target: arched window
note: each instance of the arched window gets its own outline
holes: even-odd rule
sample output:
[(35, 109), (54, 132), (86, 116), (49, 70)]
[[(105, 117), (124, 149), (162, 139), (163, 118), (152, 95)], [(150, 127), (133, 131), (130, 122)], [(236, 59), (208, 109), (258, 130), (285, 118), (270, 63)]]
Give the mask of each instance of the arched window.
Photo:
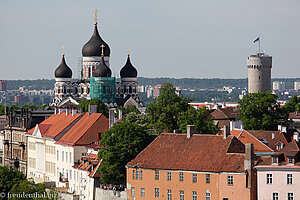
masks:
[(207, 191), (206, 189), (205, 196), (205, 200), (211, 200), (211, 194), (208, 189)]
[(91, 76), (91, 68), (88, 68), (88, 78), (92, 77)]

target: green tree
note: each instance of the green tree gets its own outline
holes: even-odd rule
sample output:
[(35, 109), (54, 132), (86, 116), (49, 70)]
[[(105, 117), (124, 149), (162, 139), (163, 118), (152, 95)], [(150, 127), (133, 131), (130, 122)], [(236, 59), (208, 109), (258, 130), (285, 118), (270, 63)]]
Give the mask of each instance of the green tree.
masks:
[(37, 110), (38, 108), (38, 106), (34, 105), (28, 105), (26, 104), (24, 105), (20, 108), (25, 108), (26, 109), (27, 108), (33, 110)]
[(5, 192), (7, 194), (11, 189), (14, 185), (15, 184), (26, 179), (26, 176), (21, 172), (17, 170), (12, 169), (14, 168), (9, 168), (5, 166), (0, 166), (0, 190), (1, 192)]
[(199, 108), (198, 110), (192, 107), (191, 107), (186, 111), (181, 113), (178, 119), (178, 125), (179, 129), (183, 130), (184, 133), (186, 133), (186, 126), (189, 125), (194, 125), (195, 127), (195, 133), (206, 134), (216, 134), (219, 130), (219, 128), (215, 125), (214, 124), (210, 114), (209, 113), (208, 109), (204, 108)]
[(249, 94), (243, 98), (240, 102), (239, 112), (239, 116), (242, 121), (245, 129), (254, 130), (277, 130), (278, 123), (279, 124), (287, 126), (288, 124), (288, 112), (286, 108), (280, 108), (280, 105), (276, 101), (278, 97), (269, 91), (265, 93), (262, 92)]
[(97, 105), (97, 112), (100, 113), (101, 113), (107, 117), (108, 117), (109, 113), (109, 110), (107, 106), (103, 103), (102, 102), (101, 100), (94, 98), (96, 99), (87, 100), (83, 100), (79, 103), (78, 107), (82, 108), (83, 113), (84, 112), (88, 112), (89, 110), (89, 104)]
[(115, 125), (110, 129), (102, 134), (100, 145), (105, 147), (99, 151), (99, 158), (103, 160), (99, 168), (101, 175), (100, 179), (102, 183), (107, 184), (118, 184), (126, 182), (126, 172), (125, 165), (137, 155), (141, 151), (152, 141), (153, 137), (148, 134), (143, 127), (129, 122), (122, 122)]
[(148, 128), (148, 127), (150, 123), (150, 119), (149, 115), (145, 114), (144, 114), (133, 112), (129, 113), (128, 113), (124, 119), (124, 121), (136, 124), (144, 128)]
[(153, 102), (148, 105), (146, 112), (149, 114), (151, 123), (150, 126), (160, 132), (165, 131), (171, 131), (175, 129), (178, 129), (178, 123), (177, 125), (178, 118), (181, 112), (183, 112), (187, 111), (189, 107), (188, 103), (192, 100), (187, 97), (181, 97), (177, 95), (176, 96), (175, 89), (172, 84), (168, 83), (167, 84), (163, 84), (161, 88), (160, 96), (156, 98)]
[(290, 112), (292, 112), (299, 111), (300, 109), (300, 97), (294, 96), (293, 96), (291, 100), (287, 103), (286, 103), (284, 107)]

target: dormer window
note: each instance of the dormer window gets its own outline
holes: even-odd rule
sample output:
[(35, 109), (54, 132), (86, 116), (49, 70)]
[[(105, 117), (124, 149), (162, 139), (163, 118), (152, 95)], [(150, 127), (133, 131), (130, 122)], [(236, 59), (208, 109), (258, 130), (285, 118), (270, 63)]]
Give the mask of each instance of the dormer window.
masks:
[(288, 164), (293, 164), (294, 162), (294, 161), (293, 157), (288, 157)]
[(282, 149), (283, 147), (283, 143), (282, 142), (278, 142), (276, 145), (276, 150), (278, 150), (278, 151)]
[(274, 156), (273, 155), (272, 162), (273, 163), (278, 163), (278, 157)]

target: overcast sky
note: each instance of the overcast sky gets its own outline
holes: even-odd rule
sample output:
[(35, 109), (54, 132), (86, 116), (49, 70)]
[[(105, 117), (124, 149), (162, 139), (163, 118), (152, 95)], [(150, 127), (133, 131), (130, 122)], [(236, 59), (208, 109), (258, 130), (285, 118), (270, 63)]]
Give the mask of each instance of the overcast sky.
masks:
[(273, 62), (272, 77), (300, 77), (299, 57), (300, 53), (300, 0), (294, 0), (226, 0), (109, 0), (53, 0), (49, 1), (29, 0), (16, 0), (8, 1), (1, 0), (0, 5), (0, 60), (1, 74), (0, 79), (53, 79), (56, 67), (60, 64), (62, 51), (60, 46), (65, 45), (66, 61), (73, 71), (73, 78), (78, 78), (78, 59), (81, 55), (82, 46), (92, 37), (94, 18), (93, 9), (99, 9), (99, 30), (102, 37), (110, 47), (111, 51), (110, 66), (114, 74), (118, 75), (120, 70), (126, 62), (127, 46), (131, 45), (131, 61), (138, 71), (138, 76), (149, 77), (170, 77), (181, 78), (185, 77), (206, 78), (247, 78), (247, 69), (246, 64), (247, 56), (258, 51), (258, 44), (253, 42), (259, 35), (261, 39), (261, 49), (273, 56)]

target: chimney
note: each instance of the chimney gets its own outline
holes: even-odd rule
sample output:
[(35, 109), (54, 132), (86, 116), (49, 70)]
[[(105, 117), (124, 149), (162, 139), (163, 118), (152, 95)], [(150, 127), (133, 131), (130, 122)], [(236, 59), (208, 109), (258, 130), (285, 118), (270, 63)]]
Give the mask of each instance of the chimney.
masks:
[(298, 132), (294, 132), (293, 138), (298, 144), (299, 142), (299, 133)]
[(187, 138), (191, 138), (191, 137), (194, 133), (195, 126), (193, 125), (187, 125)]
[(282, 125), (278, 125), (278, 130), (282, 131)]
[(275, 133), (272, 133), (272, 139), (276, 138), (275, 137)]
[(89, 104), (89, 108), (88, 106), (89, 110), (88, 112), (91, 113), (97, 113), (97, 105), (93, 104)]
[(230, 134), (230, 127), (225, 125), (224, 124), (224, 127), (223, 130), (224, 128), (223, 133), (223, 139), (226, 139)]
[(286, 126), (282, 126), (282, 132), (288, 133), (287, 132), (287, 127)]
[(252, 180), (254, 173), (253, 175), (254, 159), (254, 149), (253, 144), (249, 143), (246, 143), (245, 146), (245, 155), (244, 166), (244, 170), (247, 171), (247, 188), (252, 188), (252, 184), (253, 184)]

